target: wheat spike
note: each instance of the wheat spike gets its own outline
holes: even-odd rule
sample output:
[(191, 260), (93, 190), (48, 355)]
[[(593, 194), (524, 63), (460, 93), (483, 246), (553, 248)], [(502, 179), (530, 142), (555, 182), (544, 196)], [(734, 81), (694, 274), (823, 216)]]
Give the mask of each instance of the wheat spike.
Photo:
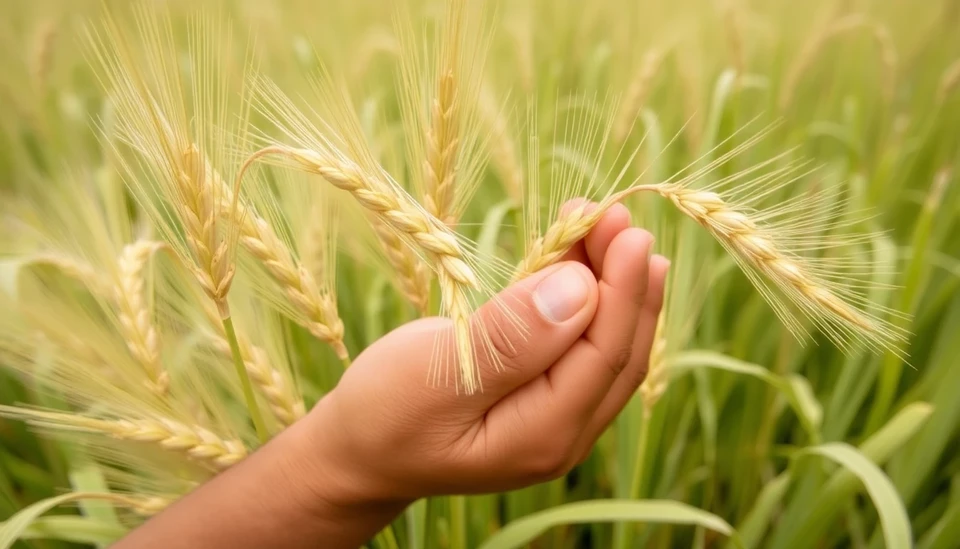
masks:
[(424, 167), (425, 187), (424, 205), (431, 214), (449, 225), (455, 224), (457, 220), (453, 214), (456, 165), (458, 150), (457, 90), (455, 68), (449, 67), (441, 74), (436, 95), (431, 106), (432, 114), (432, 125), (426, 136), (427, 160)]
[[(444, 224), (418, 206), (414, 200), (390, 182), (369, 174), (348, 159), (332, 151), (316, 151), (273, 144), (253, 154), (245, 161), (238, 174), (239, 180), (252, 163), (267, 155), (278, 155), (292, 160), (305, 171), (319, 175), (332, 185), (351, 194), (357, 202), (375, 216), (398, 235), (418, 247), (428, 258), (441, 279), (442, 299), (451, 309), (446, 310), (457, 326), (469, 323), (469, 307), (461, 306), (467, 301), (466, 294), (470, 289), (479, 289), (480, 282), (469, 265), (457, 239)], [(457, 328), (457, 341), (460, 371), (465, 390), (469, 393), (479, 388), (469, 329), (464, 332)]]
[(770, 291), (765, 281), (770, 281), (784, 296), (807, 316), (835, 343), (842, 348), (849, 348), (854, 340), (861, 340), (873, 346), (895, 350), (903, 336), (888, 324), (859, 310), (831, 289), (831, 284), (801, 257), (784, 250), (775, 236), (756, 223), (747, 212), (724, 201), (719, 194), (708, 190), (691, 189), (677, 183), (662, 183), (650, 185), (637, 185), (610, 195), (589, 212), (586, 204), (579, 205), (551, 225), (543, 235), (533, 243), (514, 275), (514, 279), (522, 278), (555, 262), (594, 227), (609, 207), (636, 192), (654, 192), (669, 200), (683, 213), (707, 229), (735, 258), (778, 315), (796, 335), (804, 331), (795, 318)]
[[(242, 361), (253, 383), (257, 386), (269, 405), (275, 417), (286, 427), (305, 415), (304, 403), (297, 393), (289, 387), (283, 375), (272, 366), (265, 351), (250, 342), (248, 338), (238, 330), (237, 341)], [(218, 351), (228, 358), (232, 356), (228, 339), (222, 323), (210, 307), (203, 308), (215, 332), (214, 343)]]
[(190, 145), (182, 151), (182, 165), (176, 182), (183, 197), (187, 198), (181, 206), (180, 211), (187, 243), (194, 257), (196, 264), (190, 267), (205, 293), (214, 301), (222, 318), (229, 318), (229, 307), (226, 299), (235, 271), (235, 266), (228, 255), (229, 249), (228, 242), (220, 237), (217, 230), (218, 207), (216, 190), (205, 161), (196, 145)]
[(238, 462), (246, 456), (247, 452), (243, 443), (237, 440), (224, 439), (209, 430), (199, 426), (186, 424), (167, 418), (116, 419), (110, 420), (96, 419), (74, 414), (26, 409), (8, 406), (0, 406), (0, 415), (23, 420), (38, 427), (54, 429), (95, 432), (104, 434), (119, 440), (154, 443), (167, 450), (183, 453), (197, 461), (218, 470), (224, 469)]
[(148, 377), (147, 384), (152, 391), (161, 396), (168, 393), (170, 380), (168, 372), (164, 370), (160, 360), (159, 336), (151, 318), (151, 312), (146, 302), (143, 271), (152, 254), (163, 247), (162, 243), (141, 239), (124, 247), (117, 261), (118, 277), (115, 294), (121, 331), (132, 356), (140, 363)]
[(156, 496), (124, 496), (125, 500), (124, 505), (137, 514), (144, 517), (150, 517), (159, 513), (168, 507), (176, 498), (172, 496), (168, 497)]
[(430, 273), (421, 259), (410, 251), (407, 246), (386, 223), (376, 217), (371, 216), (370, 220), (387, 259), (394, 272), (400, 290), (403, 295), (416, 309), (420, 314), (425, 316), (429, 314), (430, 283)]
[(656, 330), (648, 361), (648, 369), (646, 377), (639, 390), (647, 418), (659, 400), (666, 391), (669, 379), (666, 360), (667, 342), (664, 332), (664, 315), (661, 311), (658, 320)]
[(350, 358), (343, 341), (344, 327), (339, 315), (335, 297), (328, 292), (321, 292), (312, 271), (293, 259), (287, 247), (279, 237), (268, 222), (236, 197), (233, 191), (217, 172), (207, 166), (208, 178), (217, 186), (221, 213), (228, 213), (235, 210), (235, 214), (240, 221), (239, 230), (239, 243), (261, 262), (264, 267), (279, 285), (296, 308), (304, 314), (305, 320), (301, 323), (316, 338), (329, 344), (341, 360)]

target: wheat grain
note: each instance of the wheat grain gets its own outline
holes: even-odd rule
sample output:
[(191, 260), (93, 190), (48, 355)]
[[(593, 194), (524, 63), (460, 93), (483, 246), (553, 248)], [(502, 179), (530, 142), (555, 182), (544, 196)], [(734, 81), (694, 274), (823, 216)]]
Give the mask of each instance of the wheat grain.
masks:
[[(305, 171), (319, 175), (332, 185), (351, 194), (358, 203), (369, 211), (400, 237), (422, 250), (441, 279), (442, 297), (455, 324), (459, 327), (469, 323), (469, 307), (462, 305), (467, 301), (466, 294), (470, 289), (479, 289), (480, 284), (456, 238), (443, 223), (418, 206), (415, 201), (392, 184), (368, 173), (341, 155), (331, 151), (316, 151), (273, 144), (253, 154), (245, 161), (238, 174), (238, 181), (253, 162), (268, 155), (278, 155), (292, 160)], [(461, 379), (468, 394), (479, 388), (469, 329), (464, 332), (458, 328), (456, 340)]]
[(430, 281), (429, 271), (419, 257), (411, 253), (407, 246), (386, 223), (376, 217), (371, 216), (370, 221), (390, 265), (393, 269), (400, 290), (403, 295), (416, 309), (422, 315), (429, 315)]
[(431, 104), (432, 116), (432, 123), (426, 137), (426, 146), (427, 158), (424, 168), (425, 188), (424, 205), (431, 214), (450, 226), (457, 222), (453, 211), (455, 191), (456, 163), (459, 145), (457, 111), (457, 90), (455, 68), (448, 68), (440, 75), (436, 96)]
[(207, 166), (207, 178), (217, 187), (221, 213), (225, 214), (234, 211), (239, 221), (239, 243), (258, 260), (281, 287), (291, 302), (305, 316), (300, 323), (315, 337), (329, 344), (341, 360), (348, 359), (349, 355), (343, 342), (344, 326), (339, 316), (335, 297), (328, 291), (321, 291), (311, 270), (294, 260), (289, 250), (268, 222), (235, 196), (233, 191), (216, 171)]
[(206, 162), (196, 145), (191, 145), (182, 150), (182, 165), (176, 180), (180, 193), (185, 199), (179, 208), (187, 243), (194, 257), (196, 264), (190, 267), (205, 293), (211, 298), (216, 305), (221, 318), (229, 318), (229, 307), (226, 299), (235, 271), (235, 266), (228, 255), (229, 251), (228, 241), (220, 237), (217, 230), (218, 207), (217, 196)]
[(662, 311), (658, 318), (655, 334), (649, 357), (647, 375), (639, 389), (645, 411), (645, 416), (648, 417), (659, 400), (666, 391), (669, 379), (666, 360), (667, 342), (664, 332), (664, 316)]
[(636, 192), (654, 192), (669, 200), (683, 213), (707, 229), (731, 253), (781, 318), (795, 334), (803, 330), (793, 317), (766, 288), (764, 280), (769, 281), (792, 303), (816, 323), (832, 341), (842, 348), (848, 348), (854, 338), (872, 345), (895, 350), (903, 336), (887, 324), (857, 309), (832, 290), (829, 282), (815, 272), (802, 258), (783, 249), (776, 237), (765, 230), (742, 209), (727, 203), (716, 192), (688, 188), (675, 182), (649, 185), (637, 185), (611, 195), (593, 209), (588, 209), (584, 203), (564, 215), (550, 226), (541, 238), (534, 241), (527, 256), (522, 260), (514, 276), (515, 281), (555, 262), (594, 227), (609, 207)]
[(169, 374), (164, 370), (160, 360), (159, 335), (151, 319), (151, 312), (145, 300), (143, 271), (152, 254), (163, 247), (162, 243), (146, 240), (139, 240), (124, 247), (117, 261), (118, 278), (115, 292), (120, 330), (123, 335), (130, 353), (142, 366), (148, 378), (146, 383), (153, 392), (161, 396), (169, 391)]
[(167, 418), (114, 419), (110, 420), (98, 419), (69, 413), (44, 411), (5, 406), (0, 406), (0, 415), (23, 420), (38, 427), (54, 429), (95, 432), (104, 434), (119, 440), (154, 443), (165, 449), (185, 454), (198, 462), (203, 463), (215, 469), (224, 469), (238, 462), (246, 456), (247, 452), (242, 442), (222, 438), (211, 431), (199, 426), (186, 424)]

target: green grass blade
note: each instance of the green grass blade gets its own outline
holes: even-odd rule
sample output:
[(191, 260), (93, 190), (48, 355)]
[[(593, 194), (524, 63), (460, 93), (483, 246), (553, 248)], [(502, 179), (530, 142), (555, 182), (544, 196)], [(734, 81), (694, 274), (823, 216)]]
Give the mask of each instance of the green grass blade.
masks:
[[(55, 516), (51, 517), (39, 517), (20, 534), (20, 540), (43, 539), (50, 539), (90, 545), (105, 546), (116, 541), (126, 533), (127, 529), (117, 523), (106, 523), (98, 520), (72, 516)], [(0, 523), (1, 532), (5, 523)]]
[(845, 443), (829, 443), (823, 445), (805, 449), (804, 454), (818, 455), (839, 463), (860, 479), (870, 496), (879, 515), (886, 546), (892, 548), (907, 548), (912, 546), (912, 536), (910, 520), (905, 507), (892, 482), (880, 468), (859, 450)]
[(736, 532), (726, 521), (711, 513), (678, 502), (663, 500), (632, 501), (628, 500), (592, 500), (562, 505), (524, 517), (509, 524), (481, 544), (480, 549), (510, 549), (522, 547), (552, 527), (568, 524), (579, 524), (599, 522), (633, 522), (660, 523), (699, 526), (727, 536), (736, 537)]

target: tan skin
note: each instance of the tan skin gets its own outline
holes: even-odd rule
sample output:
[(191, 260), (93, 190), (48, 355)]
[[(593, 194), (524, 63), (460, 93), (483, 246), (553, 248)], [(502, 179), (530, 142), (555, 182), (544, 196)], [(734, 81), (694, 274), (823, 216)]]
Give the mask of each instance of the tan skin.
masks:
[(498, 372), (493, 360), (481, 361), (482, 394), (458, 395), (451, 387), (426, 387), (435, 337), (450, 324), (439, 318), (422, 319), (396, 329), (366, 349), (354, 362), (335, 389), (326, 395), (308, 415), (239, 464), (211, 480), (116, 543), (115, 548), (358, 548), (418, 498), (435, 495), (493, 492), (518, 488), (560, 477), (587, 457), (594, 443), (628, 401), (646, 375), (648, 358), (662, 301), (668, 260), (650, 253), (654, 238), (642, 229), (631, 228), (627, 209), (619, 206), (610, 209), (590, 234), (567, 254), (564, 261), (511, 286), (500, 294), (502, 301), (522, 320), (528, 331), (495, 329), (509, 325), (502, 311), (489, 302), (477, 311), (477, 320), (488, 327), (503, 366)]

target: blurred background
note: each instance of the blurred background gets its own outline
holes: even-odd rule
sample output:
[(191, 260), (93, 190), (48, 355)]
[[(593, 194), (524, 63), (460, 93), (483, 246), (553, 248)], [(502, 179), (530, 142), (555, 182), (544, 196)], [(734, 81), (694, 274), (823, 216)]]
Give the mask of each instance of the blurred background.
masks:
[[(374, 540), (373, 546), (427, 547), (524, 546), (492, 535), (524, 516), (536, 525), (531, 547), (733, 547), (723, 528), (667, 507), (656, 509), (683, 524), (655, 524), (638, 507), (616, 506), (624, 500), (672, 500), (710, 513), (733, 528), (743, 546), (780, 548), (881, 547), (905, 524), (919, 549), (960, 548), (960, 226), (960, 2), (875, 0), (677, 0), (666, 2), (521, 0), (492, 4), (488, 13), (491, 36), (482, 82), (492, 146), (479, 190), (459, 231), (511, 259), (519, 253), (510, 210), (516, 206), (526, 104), (537, 104), (541, 124), (547, 127), (567, 96), (582, 94), (619, 101), (608, 128), (616, 142), (639, 150), (644, 177), (654, 182), (712, 155), (741, 128), (772, 128), (766, 137), (725, 170), (738, 170), (791, 149), (817, 166), (817, 177), (805, 177), (783, 193), (835, 192), (840, 209), (825, 214), (822, 231), (851, 235), (843, 252), (867, 265), (874, 313), (910, 332), (907, 358), (859, 347), (845, 353), (817, 334), (805, 344), (794, 338), (729, 257), (700, 228), (647, 197), (630, 198), (635, 221), (658, 234), (658, 251), (673, 260), (668, 302), (649, 380), (587, 461), (561, 480), (511, 493), (419, 502), (395, 524), (396, 540)], [(20, 202), (49, 200), (66, 171), (98, 184), (115, 177), (94, 123), (112, 115), (83, 43), (84, 24), (101, 20), (103, 10), (124, 12), (127, 2), (2, 0), (0, 24), (0, 194), (7, 237)], [(359, 112), (369, 120), (397, 118), (396, 5), (385, 1), (226, 0), (209, 4), (239, 33), (250, 33), (261, 70), (295, 95), (303, 75), (319, 71), (318, 57), (346, 79)], [(19, 421), (0, 419), (0, 520), (68, 488), (109, 486), (80, 447), (40, 436)], [(342, 260), (337, 294), (351, 348), (360, 349), (405, 316), (396, 300), (372, 301), (385, 287)], [(56, 520), (33, 527), (15, 547), (61, 548), (85, 541), (102, 545), (136, 520), (68, 506), (48, 515), (95, 517), (79, 529), (58, 531)], [(0, 403), (61, 407), (54, 396), (17, 371), (0, 367)], [(335, 384), (339, 365), (324, 350), (299, 382), (310, 403)], [(427, 22), (441, 17), (443, 2), (409, 1), (409, 10)], [(207, 2), (151, 1), (184, 18)], [(0, 288), (10, 289), (22, 273), (7, 261), (0, 272)], [(567, 507), (568, 515), (536, 514), (587, 500), (607, 501), (605, 508)], [(466, 526), (451, 528), (456, 508), (466, 510)]]

